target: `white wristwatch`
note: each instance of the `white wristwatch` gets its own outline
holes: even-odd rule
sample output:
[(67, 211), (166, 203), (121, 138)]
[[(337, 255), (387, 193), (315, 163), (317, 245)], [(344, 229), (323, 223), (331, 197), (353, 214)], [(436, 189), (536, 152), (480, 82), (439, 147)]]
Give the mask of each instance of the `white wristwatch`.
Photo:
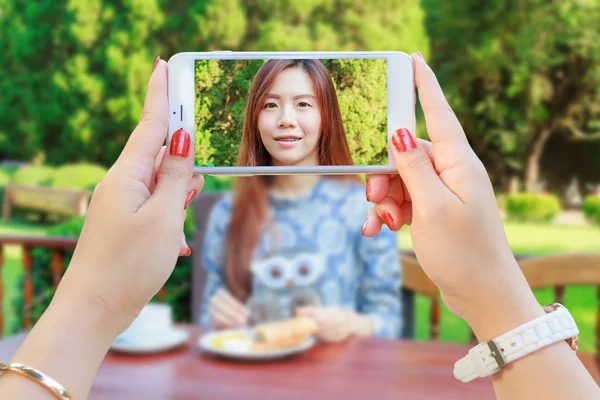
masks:
[(544, 308), (547, 313), (496, 338), (479, 344), (470, 350), (468, 355), (456, 362), (454, 368), (454, 376), (459, 380), (466, 382), (479, 378), (487, 377), (498, 372), (507, 364), (545, 347), (564, 340), (570, 345), (573, 350), (577, 350), (577, 343), (579, 331), (574, 320), (568, 310), (558, 302)]

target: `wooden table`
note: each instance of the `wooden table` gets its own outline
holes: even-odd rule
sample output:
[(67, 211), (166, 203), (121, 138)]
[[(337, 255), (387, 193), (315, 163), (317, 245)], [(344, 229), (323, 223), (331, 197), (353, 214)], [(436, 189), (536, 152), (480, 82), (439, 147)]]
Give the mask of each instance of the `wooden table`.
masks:
[[(198, 338), (202, 331), (196, 327), (187, 327), (192, 333), (189, 345), (158, 355), (135, 356), (109, 353), (100, 368), (88, 399), (210, 399), (229, 400), (314, 399), (318, 400), (351, 399), (494, 399), (494, 392), (490, 378), (463, 384), (452, 376), (453, 363), (466, 354), (470, 346), (428, 342), (420, 342), (377, 339), (352, 339), (342, 344), (320, 345), (299, 356), (289, 359), (265, 363), (228, 361), (203, 354), (197, 347)], [(7, 362), (23, 340), (25, 333), (0, 341), (0, 361)]]

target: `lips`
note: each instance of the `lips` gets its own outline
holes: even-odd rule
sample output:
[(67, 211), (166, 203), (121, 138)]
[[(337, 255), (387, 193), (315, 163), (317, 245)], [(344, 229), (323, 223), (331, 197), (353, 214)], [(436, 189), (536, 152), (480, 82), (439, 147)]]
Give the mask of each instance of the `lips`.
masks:
[(281, 142), (296, 142), (300, 140), (301, 140), (301, 138), (292, 136), (283, 136), (275, 138), (276, 141)]

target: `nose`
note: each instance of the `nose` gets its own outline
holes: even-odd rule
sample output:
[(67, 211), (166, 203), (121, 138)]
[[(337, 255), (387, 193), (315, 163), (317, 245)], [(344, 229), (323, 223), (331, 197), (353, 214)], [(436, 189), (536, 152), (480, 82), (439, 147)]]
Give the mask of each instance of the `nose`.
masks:
[(289, 106), (284, 106), (277, 122), (277, 126), (281, 129), (286, 128), (295, 128), (297, 124), (295, 113)]
[(288, 279), (286, 282), (286, 286), (289, 288), (293, 287), (294, 285), (294, 281), (292, 279)]

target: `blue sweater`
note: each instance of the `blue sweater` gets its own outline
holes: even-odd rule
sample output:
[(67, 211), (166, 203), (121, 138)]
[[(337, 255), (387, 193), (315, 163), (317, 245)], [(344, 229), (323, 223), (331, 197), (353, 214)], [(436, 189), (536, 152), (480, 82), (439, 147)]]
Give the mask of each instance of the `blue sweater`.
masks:
[[(370, 318), (375, 328), (375, 336), (393, 338), (400, 337), (401, 319), (400, 286), (401, 282), (401, 271), (397, 248), (397, 235), (384, 226), (380, 234), (373, 238), (362, 237), (361, 231), (369, 204), (365, 198), (364, 185), (354, 182), (342, 181), (323, 177), (308, 194), (292, 200), (279, 198), (269, 195), (270, 211), (277, 233), (276, 239), (265, 230), (261, 236), (252, 261), (252, 296), (273, 293), (284, 309), (290, 306), (290, 281), (296, 286), (305, 286), (317, 293), (323, 306), (335, 306), (357, 312)], [(200, 324), (210, 327), (207, 305), (209, 300), (219, 288), (226, 288), (224, 276), (225, 256), (224, 247), (231, 217), (232, 197), (228, 193), (214, 207), (209, 217), (203, 254), (203, 264), (207, 271), (207, 278), (201, 310)]]

